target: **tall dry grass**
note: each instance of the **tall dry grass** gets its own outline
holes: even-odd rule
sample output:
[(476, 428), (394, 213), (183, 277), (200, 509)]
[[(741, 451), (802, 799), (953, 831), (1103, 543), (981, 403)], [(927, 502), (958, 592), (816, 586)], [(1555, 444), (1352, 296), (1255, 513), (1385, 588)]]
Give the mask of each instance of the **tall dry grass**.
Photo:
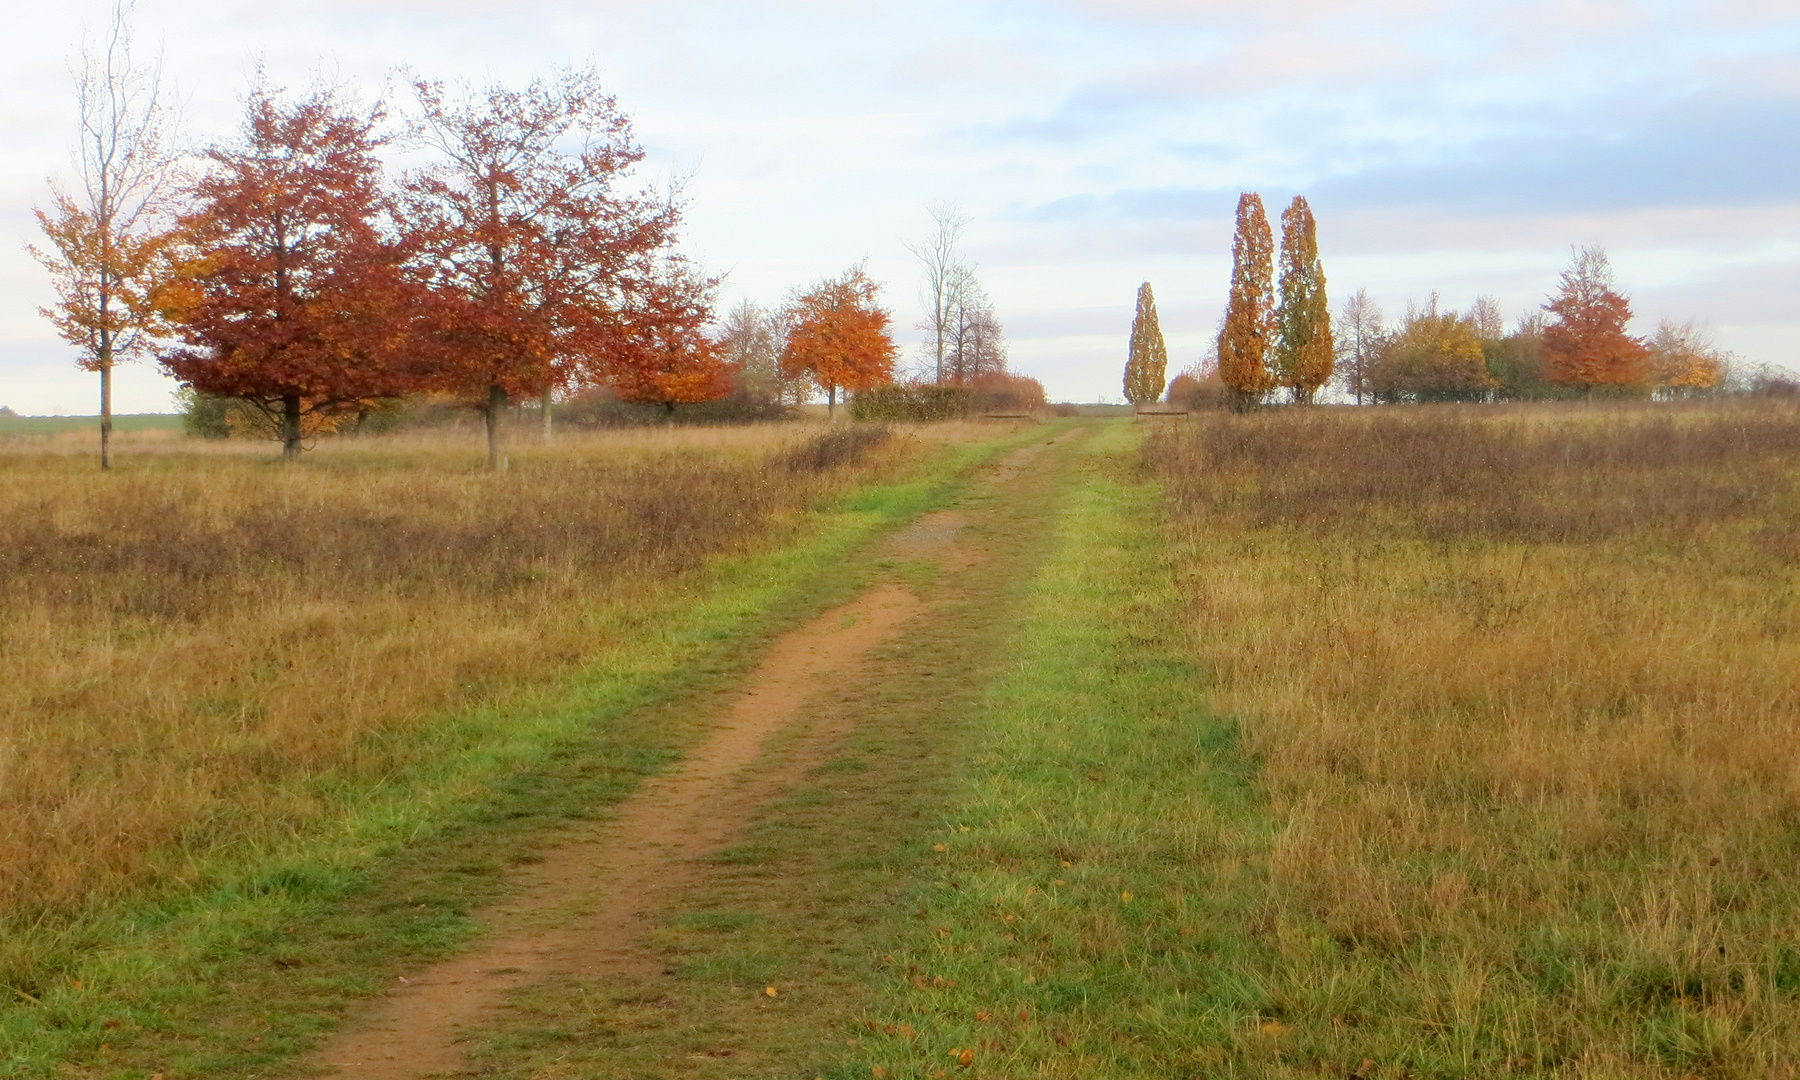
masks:
[(1287, 961), (1268, 981), (1274, 1002), (1320, 1023), (1351, 1063), (1363, 1053), (1431, 1075), (1488, 1075), (1507, 1070), (1589, 1076), (1791, 1076), (1800, 1059), (1800, 411), (1787, 404), (1688, 407), (1321, 410), (1210, 418), (1151, 436), (1145, 453), (1173, 499), (1172, 542), (1198, 653), (1216, 678), (1215, 704), (1239, 718), (1278, 822), (1259, 930)]
[(917, 456), (918, 438), (886, 439), (886, 430), (791, 426), (721, 429), (675, 428), (561, 436), (553, 447), (516, 446), (510, 473), (481, 472), (465, 438), (425, 435), (325, 442), (296, 468), (269, 461), (267, 447), (148, 441), (107, 476), (66, 441), (16, 441), (0, 449), (0, 916), (50, 910), (186, 879), (211, 852), (304, 829), (326, 810), (335, 780), (365, 783), (411, 763), (407, 732), (452, 709), (564, 671), (635, 631), (648, 612), (683, 602), (707, 560), (780, 540), (822, 496)]

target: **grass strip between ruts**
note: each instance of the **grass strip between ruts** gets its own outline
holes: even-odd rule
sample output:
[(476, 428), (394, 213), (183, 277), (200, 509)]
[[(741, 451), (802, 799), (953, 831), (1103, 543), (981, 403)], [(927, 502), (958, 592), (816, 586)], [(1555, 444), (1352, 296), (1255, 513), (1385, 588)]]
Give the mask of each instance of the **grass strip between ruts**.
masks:
[(1111, 425), (1075, 450), (1088, 455), (1059, 525), (1059, 545), (1028, 594), (1014, 646), (1016, 661), (985, 693), (975, 720), (963, 797), (953, 802), (911, 898), (890, 908), (892, 950), (881, 958), (892, 977), (881, 1004), (862, 1020), (857, 1047), (836, 1077), (1185, 1075), (1221, 1066), (1257, 1069), (1278, 1059), (1285, 1026), (1259, 1011), (1266, 996), (1257, 985), (1230, 977), (1233, 957), (1259, 947), (1241, 931), (1243, 906), (1261, 890), (1237, 887), (1258, 868), (1270, 834), (1231, 722), (1211, 714), (1181, 629), (1180, 608), (1161, 544), (1161, 490), (1138, 471), (1135, 430)]
[(377, 991), (403, 966), (453, 953), (479, 930), (467, 913), (500, 894), (503, 868), (553, 837), (556, 822), (583, 817), (631, 792), (642, 777), (668, 764), (698, 732), (706, 710), (676, 706), (728, 688), (773, 631), (855, 592), (868, 570), (851, 556), (870, 539), (944, 502), (969, 468), (1042, 432), (1028, 429), (990, 441), (941, 450), (907, 482), (863, 488), (816, 512), (817, 524), (801, 542), (777, 550), (718, 562), (637, 627), (625, 648), (599, 657), (577, 677), (535, 690), (522, 707), (470, 709), (405, 737), (425, 743), (417, 771), (330, 792), (343, 811), (328, 831), (273, 838), (201, 869), (206, 888), (170, 898), (108, 905), (63, 922), (0, 927), (15, 971), (29, 958), (30, 984), (1, 987), (0, 1076), (43, 1076), (74, 1065), (82, 1074), (113, 1077), (256, 1076), (307, 1048), (352, 1001)]

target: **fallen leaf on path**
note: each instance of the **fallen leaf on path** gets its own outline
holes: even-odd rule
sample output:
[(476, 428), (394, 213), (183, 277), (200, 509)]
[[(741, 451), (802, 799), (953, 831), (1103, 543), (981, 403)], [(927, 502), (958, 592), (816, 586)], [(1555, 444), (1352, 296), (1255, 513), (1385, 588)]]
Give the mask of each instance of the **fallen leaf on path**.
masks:
[(934, 844), (932, 849), (936, 852), (943, 852), (947, 851), (947, 844), (943, 843)]
[(764, 991), (765, 995), (772, 998), (778, 995), (777, 989), (773, 986), (767, 986)]
[(1270, 1020), (1263, 1023), (1259, 1029), (1263, 1035), (1276, 1036), (1282, 1035), (1291, 1030), (1289, 1026), (1277, 1020)]

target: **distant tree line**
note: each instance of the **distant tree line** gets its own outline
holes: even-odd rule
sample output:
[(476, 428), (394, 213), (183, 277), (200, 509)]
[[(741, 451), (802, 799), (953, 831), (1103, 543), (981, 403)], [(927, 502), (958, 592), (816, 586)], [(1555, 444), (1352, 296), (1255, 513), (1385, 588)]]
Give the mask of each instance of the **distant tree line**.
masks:
[[(552, 397), (595, 392), (664, 409), (741, 394), (785, 402), (809, 382), (829, 397), (890, 381), (895, 350), (877, 288), (859, 266), (793, 295), (772, 327), (753, 309), (741, 309), (715, 333), (713, 307), (719, 284), (676, 249), (683, 208), (679, 191), (630, 190), (624, 185), (644, 156), (629, 119), (588, 68), (515, 88), (414, 82), (407, 117), (391, 117), (386, 102), (363, 106), (332, 86), (293, 95), (257, 77), (237, 133), (192, 156), (175, 154), (157, 67), (133, 64), (124, 7), (116, 7), (106, 40), (85, 50), (78, 80), (80, 184), (53, 190), (51, 205), (37, 213), (48, 245), (33, 251), (52, 274), (58, 302), (45, 312), (102, 381), (102, 466), (110, 465), (111, 372), (118, 361), (153, 356), (182, 383), (189, 405), (279, 436), (285, 457), (298, 456), (307, 435), (367, 422), (399, 399), (420, 397), (475, 409), (486, 418), (490, 466), (503, 469), (502, 418), (510, 402), (538, 400), (548, 432)], [(429, 154), (426, 164), (390, 176), (382, 154), (399, 146)]]
[[(1308, 405), (1333, 376), (1336, 354), (1325, 279), (1317, 245), (1315, 218), (1305, 197), (1296, 196), (1282, 215), (1282, 243), (1278, 253), (1261, 197), (1255, 193), (1243, 193), (1237, 207), (1229, 298), (1209, 363), (1169, 382), (1169, 401), (1185, 405), (1218, 404), (1241, 410), (1263, 402), (1280, 388), (1288, 388), (1295, 403)], [(1141, 286), (1126, 372), (1126, 400), (1139, 405), (1157, 400), (1163, 391), (1166, 351), (1156, 320), (1148, 283)]]
[(1259, 195), (1247, 192), (1238, 203), (1230, 297), (1213, 354), (1169, 383), (1169, 400), (1191, 406), (1249, 407), (1269, 401), (1284, 387), (1296, 404), (1310, 403), (1321, 388), (1335, 384), (1356, 403), (1552, 400), (1595, 396), (1674, 398), (1725, 391), (1800, 392), (1786, 372), (1743, 368), (1691, 324), (1664, 322), (1647, 338), (1630, 334), (1631, 302), (1617, 286), (1606, 252), (1596, 246), (1579, 250), (1541, 310), (1521, 318), (1509, 332), (1492, 297), (1480, 297), (1466, 312), (1444, 310), (1435, 293), (1392, 323), (1363, 289), (1348, 297), (1335, 320), (1329, 316), (1313, 216), (1303, 197), (1284, 211), (1279, 283), (1274, 279), (1275, 247)]

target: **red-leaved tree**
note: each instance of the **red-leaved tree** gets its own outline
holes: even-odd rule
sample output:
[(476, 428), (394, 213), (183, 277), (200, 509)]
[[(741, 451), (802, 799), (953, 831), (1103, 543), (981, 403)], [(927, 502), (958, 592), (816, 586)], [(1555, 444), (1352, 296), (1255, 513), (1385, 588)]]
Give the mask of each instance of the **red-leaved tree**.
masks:
[(891, 314), (879, 305), (879, 288), (860, 263), (838, 277), (826, 279), (790, 300), (786, 310), (787, 340), (781, 358), (782, 371), (790, 377), (806, 375), (828, 394), (828, 412), (834, 415), (838, 391), (860, 391), (891, 383), (897, 350), (889, 330)]
[(610, 356), (611, 384), (619, 399), (635, 403), (661, 405), (671, 414), (678, 405), (718, 400), (731, 394), (731, 374), (720, 354), (720, 346), (705, 330), (713, 317), (713, 300), (719, 284), (678, 256), (666, 256), (654, 274), (632, 292), (621, 322), (621, 332)]
[(405, 202), (414, 267), (431, 295), (431, 353), (436, 387), (462, 397), (485, 411), (491, 468), (504, 469), (501, 418), (509, 398), (546, 395), (552, 387), (615, 381), (612, 365), (642, 360), (651, 353), (625, 346), (631, 330), (626, 316), (635, 292), (653, 289), (654, 254), (669, 244), (680, 213), (673, 201), (617, 192), (616, 185), (643, 157), (627, 119), (590, 69), (568, 71), (552, 82), (536, 80), (521, 91), (496, 86), (448, 97), (441, 84), (421, 82), (415, 87), (428, 137), (444, 161), (408, 178)]
[(177, 228), (177, 270), (157, 298), (181, 345), (160, 358), (175, 378), (203, 393), (240, 399), (263, 410), (279, 429), (284, 458), (296, 458), (302, 449), (302, 419), (413, 390), (418, 380), (401, 366), (413, 302), (398, 271), (396, 250), (380, 228), (388, 209), (379, 160), (381, 107), (353, 110), (328, 88), (288, 104), (276, 90), (261, 86), (250, 95), (240, 139), (208, 151), (208, 170), (183, 194), (188, 208)]
[(1625, 332), (1632, 315), (1628, 299), (1616, 291), (1609, 260), (1601, 247), (1588, 247), (1577, 252), (1572, 265), (1562, 276), (1559, 291), (1544, 307), (1556, 317), (1542, 333), (1546, 375), (1551, 381), (1589, 391), (1597, 385), (1634, 385), (1643, 381), (1649, 352), (1642, 340)]

